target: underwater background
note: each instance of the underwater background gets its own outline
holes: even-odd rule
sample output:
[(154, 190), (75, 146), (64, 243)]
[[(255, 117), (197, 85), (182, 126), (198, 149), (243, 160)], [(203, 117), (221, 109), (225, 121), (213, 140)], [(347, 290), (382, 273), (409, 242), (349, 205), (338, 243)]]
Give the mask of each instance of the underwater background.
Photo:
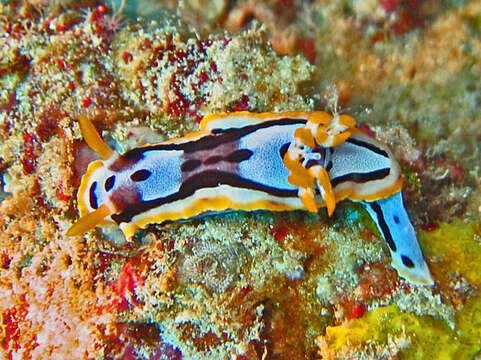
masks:
[[(0, 355), (4, 359), (481, 359), (481, 181), (481, 1), (455, 0), (269, 0), (101, 1), (0, 0)], [(201, 118), (208, 113), (242, 111), (262, 112), (307, 111), (322, 110), (352, 114), (362, 130), (390, 146), (403, 169), (405, 203), (435, 281), (434, 287), (412, 285), (400, 278), (390, 264), (390, 254), (370, 217), (360, 205), (347, 201), (339, 203), (333, 216), (306, 213), (236, 212), (184, 222), (152, 226), (139, 232), (133, 242), (126, 242), (118, 228), (100, 227), (81, 237), (66, 238), (65, 231), (78, 217), (76, 195), (82, 174), (95, 156), (83, 140), (76, 118), (83, 114), (93, 121), (107, 142), (121, 153), (142, 144), (158, 142), (197, 130)]]

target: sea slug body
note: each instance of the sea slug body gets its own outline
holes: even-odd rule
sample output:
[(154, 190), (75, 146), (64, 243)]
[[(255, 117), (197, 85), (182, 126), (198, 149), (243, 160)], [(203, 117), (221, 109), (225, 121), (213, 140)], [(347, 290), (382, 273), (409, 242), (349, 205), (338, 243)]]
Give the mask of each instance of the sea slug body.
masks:
[(77, 198), (81, 217), (66, 233), (70, 236), (80, 235), (96, 226), (108, 223), (118, 225), (129, 241), (138, 229), (145, 228), (148, 224), (187, 219), (197, 216), (227, 210), (257, 210), (284, 211), (301, 209), (317, 213), (320, 206), (326, 206), (329, 216), (334, 212), (336, 203), (346, 198), (360, 203), (365, 207), (388, 244), (392, 257), (392, 264), (401, 276), (416, 284), (431, 285), (433, 281), (416, 238), (416, 234), (404, 207), (401, 193), (402, 179), (399, 166), (388, 148), (355, 128), (355, 120), (347, 115), (331, 115), (325, 112), (251, 113), (246, 111), (208, 115), (202, 120), (199, 131), (158, 144), (139, 147), (120, 155), (105, 144), (90, 121), (84, 116), (79, 117), (80, 126), (87, 144), (98, 153), (101, 159), (91, 163), (82, 179)]

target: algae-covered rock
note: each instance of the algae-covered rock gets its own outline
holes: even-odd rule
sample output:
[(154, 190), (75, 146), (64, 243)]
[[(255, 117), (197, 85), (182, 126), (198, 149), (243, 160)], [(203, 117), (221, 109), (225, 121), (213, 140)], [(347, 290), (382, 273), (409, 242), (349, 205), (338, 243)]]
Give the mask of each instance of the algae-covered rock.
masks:
[(415, 314), (417, 308), (404, 306), (404, 312), (395, 304), (368, 311), (363, 318), (349, 320), (339, 325), (326, 327), (326, 334), (317, 338), (320, 354), (326, 358), (341, 359), (346, 357), (367, 358), (389, 358), (399, 355), (404, 359), (472, 359), (481, 353), (481, 299), (478, 292), (481, 281), (481, 264), (478, 260), (481, 255), (481, 244), (479, 240), (480, 228), (479, 223), (464, 223), (459, 221), (452, 224), (441, 224), (438, 230), (420, 233), (420, 242), (427, 251), (427, 256), (432, 259), (431, 268), (437, 283), (437, 291), (443, 295), (443, 302), (456, 309), (454, 326), (450, 327), (448, 323), (431, 316), (423, 316)]
[(455, 358), (468, 359), (479, 353), (480, 349), (460, 334), (462, 330), (455, 331), (451, 329), (443, 322), (427, 316), (418, 316), (402, 312), (395, 304), (384, 307), (378, 308), (368, 313), (361, 319), (354, 319), (340, 325), (327, 327), (325, 336), (320, 336), (317, 340), (321, 356), (326, 359), (361, 358), (392, 358), (399, 355), (404, 359), (451, 359)]

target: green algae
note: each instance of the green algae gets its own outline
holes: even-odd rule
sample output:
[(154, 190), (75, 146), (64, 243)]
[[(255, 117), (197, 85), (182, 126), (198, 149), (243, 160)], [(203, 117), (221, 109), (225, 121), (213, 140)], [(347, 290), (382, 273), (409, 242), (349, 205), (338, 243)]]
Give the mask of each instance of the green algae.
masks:
[(464, 309), (457, 314), (456, 321), (458, 328), (457, 332), (460, 336), (459, 342), (466, 345), (473, 351), (470, 352), (477, 355), (481, 355), (481, 300), (479, 296), (468, 300)]
[(458, 342), (465, 345), (472, 350), (465, 355), (481, 354), (481, 299), (479, 295), (479, 287), (481, 286), (481, 264), (479, 260), (481, 257), (481, 244), (480, 240), (481, 226), (481, 222), (474, 222), (466, 224), (459, 220), (451, 224), (441, 224), (437, 231), (430, 233), (421, 233), (420, 236), (421, 245), (427, 249), (426, 254), (429, 258), (435, 254), (436, 257), (443, 256), (438, 262), (433, 264), (434, 276), (439, 276), (441, 281), (445, 280), (440, 276), (447, 276), (458, 273), (478, 289), (476, 296), (468, 299), (463, 309), (456, 314), (457, 333), (459, 336)]
[(465, 278), (472, 284), (481, 285), (481, 264), (479, 260), (481, 257), (481, 242), (478, 240), (481, 232), (481, 225), (479, 222), (465, 223), (459, 220), (449, 224), (441, 223), (438, 230), (431, 232), (420, 232), (419, 237), (420, 245), (425, 250), (425, 254), (428, 258), (432, 258), (431, 267), (433, 271), (434, 277), (441, 281), (448, 275), (458, 273)]
[(326, 333), (328, 340), (330, 351), (340, 352), (345, 347), (363, 348), (375, 346), (382, 348), (388, 347), (393, 338), (402, 338), (409, 339), (411, 346), (401, 351), (401, 359), (434, 359), (471, 358), (479, 352), (479, 347), (474, 346), (463, 336), (459, 334), (461, 330), (456, 332), (452, 330), (442, 321), (426, 316), (417, 316), (413, 314), (403, 313), (395, 304), (384, 307), (378, 308), (366, 314), (365, 318), (352, 320), (346, 324), (327, 328)]

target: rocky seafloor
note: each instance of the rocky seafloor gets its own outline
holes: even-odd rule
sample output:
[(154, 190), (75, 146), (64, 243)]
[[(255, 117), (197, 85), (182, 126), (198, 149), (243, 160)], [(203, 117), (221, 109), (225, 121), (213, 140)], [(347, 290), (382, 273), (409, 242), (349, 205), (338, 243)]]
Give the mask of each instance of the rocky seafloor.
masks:
[[(385, 0), (148, 1), (103, 3), (96, 1), (1, 0), (0, 9), (0, 352), (3, 359), (238, 359), (472, 359), (481, 357), (481, 221), (481, 109), (481, 1)], [(348, 201), (338, 204), (335, 214), (329, 219), (322, 208), (318, 215), (305, 213), (239, 212), (180, 223), (153, 226), (138, 232), (133, 242), (127, 242), (115, 227), (100, 227), (81, 237), (66, 238), (65, 231), (78, 217), (75, 194), (86, 167), (95, 156), (82, 139), (77, 119), (80, 114), (88, 117), (111, 146), (122, 152), (142, 144), (157, 142), (197, 130), (200, 119), (208, 113), (247, 110), (255, 112), (309, 111), (320, 110), (353, 114), (360, 128), (391, 146), (403, 169), (405, 201), (436, 284), (432, 287), (410, 285), (391, 268), (389, 252), (368, 215), (359, 205)]]

